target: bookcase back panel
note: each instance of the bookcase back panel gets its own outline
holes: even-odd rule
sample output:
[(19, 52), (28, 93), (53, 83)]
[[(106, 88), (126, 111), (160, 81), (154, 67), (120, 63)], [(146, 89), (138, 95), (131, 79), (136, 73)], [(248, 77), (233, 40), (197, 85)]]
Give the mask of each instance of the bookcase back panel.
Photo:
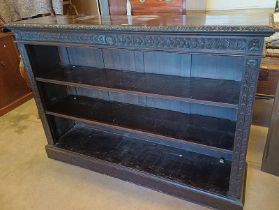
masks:
[(115, 101), (123, 103), (132, 104), (140, 106), (170, 110), (183, 113), (190, 114), (194, 114), (213, 117), (232, 120), (235, 121), (237, 112), (234, 108), (225, 108), (200, 104), (186, 102), (164, 99), (160, 98), (148, 97), (137, 95), (132, 94), (115, 92), (111, 91), (90, 90), (81, 88), (68, 88), (68, 94), (75, 94), (89, 97), (98, 98), (109, 101)]
[[(116, 49), (89, 49), (67, 48), (66, 47), (69, 59), (69, 64), (74, 65), (83, 65), (93, 67), (103, 67), (111, 69), (140, 72), (187, 77), (192, 77), (207, 78), (228, 80), (241, 81), (242, 75), (243, 74), (245, 61), (243, 57), (233, 56), (227, 56), (188, 54), (153, 51), (139, 51)], [(89, 59), (92, 63), (87, 63)], [(86, 52), (90, 51), (90, 53)]]
[(60, 61), (62, 65), (68, 65), (87, 66), (91, 67), (89, 66), (100, 68), (104, 68), (103, 56), (101, 50), (97, 48), (71, 48), (59, 47), (58, 49), (60, 57)]
[[(82, 88), (68, 87), (57, 85), (41, 84), (42, 91), (48, 101), (54, 101), (60, 98), (66, 97), (68, 95), (74, 95), (100, 99), (108, 101), (114, 101), (122, 103), (131, 104), (144, 107), (156, 108), (160, 109), (169, 110), (182, 113), (199, 115), (213, 117), (235, 121), (237, 116), (237, 110), (232, 108), (213, 106), (202, 104), (192, 103), (168, 99), (149, 97), (133, 94), (110, 91), (98, 90)], [(45, 92), (44, 90), (49, 90)]]
[(242, 77), (245, 67), (245, 59), (244, 57), (232, 56), (226, 56), (206, 55), (193, 55), (192, 58), (192, 63), (191, 76), (194, 77), (210, 78), (215, 79), (241, 81)]
[(107, 49), (85, 48), (60, 48), (60, 54), (63, 64), (78, 65), (93, 67), (113, 69), (117, 70), (132, 71), (144, 73), (150, 73), (168, 75), (190, 77), (191, 61), (191, 54), (183, 54), (154, 51), (144, 51), (146, 52), (132, 50), (114, 49)]
[[(132, 71), (140, 73), (153, 73), (156, 75), (166, 75), (177, 76), (190, 79), (182, 85), (183, 80), (181, 80), (177, 77), (170, 78), (165, 82), (161, 82), (158, 78), (146, 80), (148, 77), (143, 77), (139, 86), (145, 91), (144, 86), (148, 85), (151, 90), (153, 89), (155, 94), (141, 94), (137, 92), (119, 92), (117, 88), (114, 90), (77, 88), (67, 88), (71, 95), (81, 95), (136, 105), (156, 108), (170, 110), (183, 113), (200, 115), (232, 120), (236, 120), (238, 102), (240, 91), (239, 85), (232, 83), (223, 88), (226, 81), (237, 81), (241, 80), (243, 68), (244, 58), (235, 56), (217, 56), (192, 54), (183, 54), (154, 51), (138, 51), (114, 49), (80, 48), (36, 45), (27, 45), (27, 50), (32, 60), (32, 65), (35, 76), (43, 76), (52, 72), (65, 71), (60, 66), (84, 66), (70, 71), (80, 71), (79, 76), (71, 76), (75, 79), (81, 75), (83, 71), (97, 71), (88, 67), (92, 67), (101, 68), (98, 71), (108, 71), (102, 68), (111, 68), (115, 70)], [(166, 97), (158, 97), (156, 94), (164, 93), (164, 89), (172, 92), (166, 92), (166, 96), (171, 95), (180, 95), (172, 90), (177, 90), (183, 93), (183, 97), (188, 98), (186, 101), (182, 98), (175, 99)], [(125, 75), (124, 79), (118, 81), (118, 86), (122, 84), (128, 84), (131, 88), (137, 82), (136, 78)], [(57, 86), (52, 86), (43, 94), (51, 94), (53, 88), (54, 93), (52, 100), (57, 97), (55, 93), (65, 92), (65, 88)], [(225, 98), (234, 98), (234, 103), (230, 107), (226, 101), (220, 106), (214, 103), (222, 100)], [(209, 87), (202, 80), (200, 85), (193, 77), (198, 78), (198, 77), (211, 78)], [(213, 87), (212, 84), (216, 86), (213, 90), (218, 92), (212, 92), (213, 98), (208, 98), (206, 91)], [(106, 84), (108, 84), (115, 79), (104, 72)], [(190, 100), (195, 97), (200, 100), (193, 103)], [(209, 104), (200, 99), (204, 99), (214, 102)], [(166, 89), (170, 85), (172, 89)]]
[(44, 94), (45, 107), (48, 112), (59, 114), (70, 117), (118, 126), (125, 128), (130, 128), (150, 133), (163, 135), (167, 137), (191, 141), (229, 150), (232, 150), (235, 130), (235, 121), (228, 119), (202, 115), (202, 110), (206, 113), (218, 114), (221, 115), (230, 111), (223, 113), (213, 107), (207, 106), (203, 106), (199, 107), (195, 104), (186, 103), (181, 105), (177, 104), (168, 104), (169, 102), (157, 101), (149, 102), (141, 98), (133, 98), (129, 100), (129, 95), (120, 97), (108, 92), (87, 90), (85, 89), (68, 87), (50, 84), (40, 84), (40, 88), (42, 92), (49, 90), (47, 94)]
[(45, 74), (59, 66), (61, 62), (60, 55), (58, 49), (59, 48), (54, 46), (40, 45), (26, 45), (26, 49), (29, 57), (32, 68), (32, 69), (34, 76), (39, 76)]
[(151, 73), (180, 76), (185, 77), (190, 77), (191, 63), (191, 55), (189, 54), (180, 54), (164, 52), (158, 52), (152, 51), (150, 52), (144, 52), (144, 62), (145, 72), (150, 73)]
[(101, 49), (101, 50), (103, 54), (103, 60), (105, 68), (128, 71), (140, 72), (144, 72), (145, 71), (144, 62), (144, 53), (140, 51), (125, 50), (113, 49)]

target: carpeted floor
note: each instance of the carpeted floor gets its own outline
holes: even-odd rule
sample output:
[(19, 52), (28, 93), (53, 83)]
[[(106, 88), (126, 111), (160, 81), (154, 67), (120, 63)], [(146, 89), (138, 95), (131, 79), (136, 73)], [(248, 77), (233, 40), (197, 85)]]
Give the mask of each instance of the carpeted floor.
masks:
[[(0, 118), (0, 210), (94, 210), (201, 210), (207, 208), (132, 184), (128, 183), (84, 169), (53, 160), (47, 158), (44, 148), (46, 141), (40, 120), (37, 117), (37, 113), (33, 99), (15, 110)], [(251, 136), (249, 146), (249, 150), (247, 158), (249, 167), (248, 173), (245, 210), (279, 210), (279, 178), (260, 171), (262, 153), (268, 128), (259, 126), (252, 126)]]

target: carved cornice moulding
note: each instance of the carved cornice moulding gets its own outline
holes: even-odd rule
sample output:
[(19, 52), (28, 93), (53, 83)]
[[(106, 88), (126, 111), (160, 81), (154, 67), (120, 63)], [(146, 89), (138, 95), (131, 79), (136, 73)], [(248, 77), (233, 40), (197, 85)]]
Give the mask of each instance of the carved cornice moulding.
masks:
[(180, 25), (174, 26), (148, 26), (142, 25), (138, 26), (126, 25), (90, 25), (68, 24), (46, 24), (42, 25), (42, 24), (29, 23), (27, 24), (9, 23), (4, 26), (12, 30), (23, 29), (27, 28), (29, 29), (38, 29), (43, 30), (41, 29), (54, 30), (86, 30), (90, 31), (94, 30), (107, 31), (114, 31), (145, 32), (176, 32), (183, 33), (181, 32), (188, 33), (228, 33), (232, 34), (235, 33), (239, 33), (246, 34), (253, 33), (253, 35), (257, 34), (262, 34), (262, 36), (268, 36), (274, 33), (273, 27), (268, 26), (264, 26), (259, 25), (255, 26), (251, 25), (252, 26), (234, 26), (218, 25), (196, 26), (187, 25), (187, 26)]

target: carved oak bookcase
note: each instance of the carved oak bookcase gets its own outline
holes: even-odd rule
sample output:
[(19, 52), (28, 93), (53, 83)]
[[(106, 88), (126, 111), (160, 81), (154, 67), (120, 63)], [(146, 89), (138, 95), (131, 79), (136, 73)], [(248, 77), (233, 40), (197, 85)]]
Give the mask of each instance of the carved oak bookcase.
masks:
[(265, 37), (273, 33), (268, 17), (247, 17), (234, 15), (217, 19), (209, 15), (192, 16), (148, 17), (46, 17), (9, 24), (5, 26), (14, 32), (31, 81), (36, 102), (48, 141), (46, 148), (48, 157), (83, 167), (211, 207), (221, 209), (243, 209), (246, 172), (246, 152), (259, 67)]

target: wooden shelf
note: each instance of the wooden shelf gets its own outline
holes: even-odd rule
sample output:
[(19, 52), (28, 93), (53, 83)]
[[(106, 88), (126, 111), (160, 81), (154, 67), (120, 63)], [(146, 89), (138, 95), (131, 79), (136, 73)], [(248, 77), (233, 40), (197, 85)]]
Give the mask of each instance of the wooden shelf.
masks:
[(47, 105), (47, 114), (55, 115), (55, 113), (65, 116), (75, 117), (75, 119), (83, 119), (94, 122), (98, 122), (112, 125), (159, 135), (194, 143), (201, 144), (222, 149), (226, 152), (231, 151), (233, 147), (235, 128), (235, 122), (217, 118), (195, 115), (186, 114), (172, 111), (126, 104), (117, 102), (113, 102), (81, 96), (73, 96), (71, 95), (64, 98), (58, 99)]
[(72, 86), (76, 87), (93, 88), (101, 90), (109, 90), (126, 92), (149, 96), (196, 103), (212, 105), (217, 106), (237, 109), (238, 105), (240, 90), (240, 83), (236, 81), (199, 78), (193, 78), (146, 73), (131, 72), (108, 69), (102, 69), (90, 67), (72, 66), (67, 66), (63, 67), (60, 67), (54, 70), (49, 73), (37, 78), (37, 81), (56, 84)]
[(218, 194), (226, 195), (228, 191), (230, 173), (231, 161), (226, 161), (222, 164), (219, 159), (204, 155), (161, 145), (135, 139), (110, 133), (95, 130), (88, 126), (83, 124), (78, 124), (70, 130), (58, 140), (57, 147), (88, 156), (107, 162), (126, 167), (137, 171), (144, 172), (148, 175), (154, 175), (167, 180), (176, 182), (183, 185), (188, 185), (192, 187)]

